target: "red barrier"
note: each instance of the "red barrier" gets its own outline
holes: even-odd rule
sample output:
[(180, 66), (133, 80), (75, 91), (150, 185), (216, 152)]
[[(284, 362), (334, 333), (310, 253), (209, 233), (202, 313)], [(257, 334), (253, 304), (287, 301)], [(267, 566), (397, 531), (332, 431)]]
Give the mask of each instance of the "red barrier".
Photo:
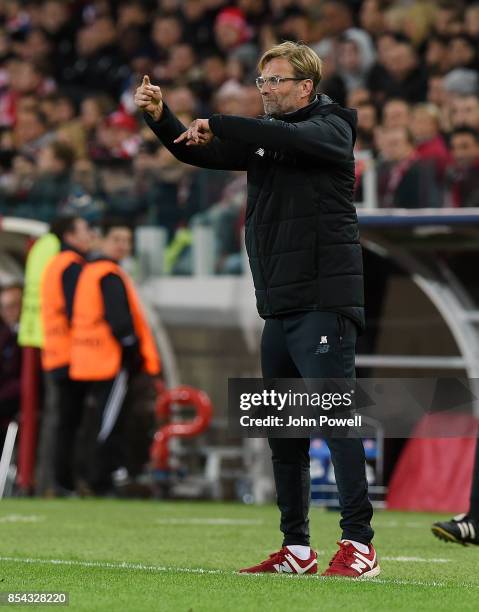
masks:
[[(414, 431), (413, 437), (409, 439), (397, 463), (389, 485), (389, 490), (386, 504), (388, 509), (458, 513), (467, 511), (471, 486), (477, 430), (477, 421), (472, 415), (466, 414), (451, 415), (438, 413), (425, 416)], [(437, 438), (428, 437), (433, 431), (444, 432), (449, 428), (456, 432), (464, 432), (463, 437)]]
[(170, 418), (172, 404), (179, 404), (185, 406), (192, 406), (197, 409), (193, 419), (186, 421), (169, 423), (156, 432), (150, 451), (150, 455), (154, 469), (168, 470), (169, 462), (169, 442), (172, 437), (192, 437), (204, 431), (210, 423), (212, 415), (212, 402), (206, 393), (188, 386), (180, 386), (176, 388), (164, 391), (159, 397), (156, 407), (156, 415), (163, 418)]
[(18, 473), (17, 482), (20, 488), (26, 493), (30, 492), (32, 488), (35, 464), (35, 457), (37, 441), (39, 394), (40, 351), (36, 348), (30, 347), (24, 347), (22, 351), (21, 396), (19, 435)]

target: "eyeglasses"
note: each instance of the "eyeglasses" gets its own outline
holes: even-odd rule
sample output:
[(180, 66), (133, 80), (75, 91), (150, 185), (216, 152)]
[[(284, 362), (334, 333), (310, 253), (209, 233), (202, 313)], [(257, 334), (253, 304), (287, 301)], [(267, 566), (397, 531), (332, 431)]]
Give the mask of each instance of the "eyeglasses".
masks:
[(305, 77), (281, 77), (276, 75), (269, 77), (257, 77), (255, 80), (256, 85), (261, 91), (266, 83), (269, 86), (271, 90), (276, 90), (281, 82), (286, 81), (298, 81), (305, 80)]

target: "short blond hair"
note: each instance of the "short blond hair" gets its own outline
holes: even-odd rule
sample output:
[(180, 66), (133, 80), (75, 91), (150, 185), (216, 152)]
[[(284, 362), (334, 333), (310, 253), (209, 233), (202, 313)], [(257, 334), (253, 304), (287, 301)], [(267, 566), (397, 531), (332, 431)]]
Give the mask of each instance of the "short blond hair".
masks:
[(413, 106), (413, 111), (421, 111), (426, 113), (431, 119), (435, 120), (436, 124), (439, 125), (441, 118), (441, 113), (439, 108), (435, 105), (431, 103), (419, 103)]
[(303, 43), (290, 41), (286, 41), (282, 43), (274, 46), (263, 54), (258, 63), (258, 69), (261, 72), (267, 63), (276, 58), (283, 58), (287, 59), (293, 68), (295, 77), (301, 77), (313, 80), (313, 93), (315, 93), (322, 77), (322, 61), (313, 49)]

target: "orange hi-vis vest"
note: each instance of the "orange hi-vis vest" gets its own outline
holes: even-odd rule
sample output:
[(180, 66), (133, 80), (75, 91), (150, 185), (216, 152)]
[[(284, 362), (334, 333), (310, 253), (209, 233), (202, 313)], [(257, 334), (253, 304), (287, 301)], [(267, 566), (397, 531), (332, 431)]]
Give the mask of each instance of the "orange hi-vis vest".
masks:
[(153, 337), (136, 291), (131, 280), (118, 264), (107, 260), (98, 260), (85, 265), (80, 275), (76, 290), (73, 310), (72, 329), (72, 350), (69, 374), (73, 380), (107, 380), (115, 377), (121, 369), (122, 347), (113, 334), (104, 314), (104, 303), (101, 287), (102, 278), (111, 273), (118, 275), (123, 281), (133, 321), (134, 329), (139, 342), (139, 349), (143, 359), (143, 370), (151, 375), (157, 375), (160, 370), (160, 361)]
[(85, 264), (83, 257), (74, 251), (67, 249), (56, 254), (47, 265), (41, 277), (40, 294), (40, 302), (41, 318), (44, 335), (44, 344), (42, 352), (42, 366), (44, 370), (49, 371), (68, 366), (70, 362), (71, 344), (71, 335), (70, 324), (68, 320), (62, 282), (63, 272), (73, 263)]

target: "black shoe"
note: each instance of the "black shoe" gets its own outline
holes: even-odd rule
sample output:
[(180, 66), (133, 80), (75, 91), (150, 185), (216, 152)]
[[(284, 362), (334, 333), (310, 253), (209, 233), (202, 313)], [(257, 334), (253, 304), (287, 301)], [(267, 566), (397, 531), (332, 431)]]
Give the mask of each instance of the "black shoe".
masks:
[(467, 514), (461, 514), (448, 521), (434, 523), (431, 529), (434, 535), (443, 541), (450, 542), (460, 543), (464, 545), (471, 544), (479, 545), (479, 522), (472, 519)]

